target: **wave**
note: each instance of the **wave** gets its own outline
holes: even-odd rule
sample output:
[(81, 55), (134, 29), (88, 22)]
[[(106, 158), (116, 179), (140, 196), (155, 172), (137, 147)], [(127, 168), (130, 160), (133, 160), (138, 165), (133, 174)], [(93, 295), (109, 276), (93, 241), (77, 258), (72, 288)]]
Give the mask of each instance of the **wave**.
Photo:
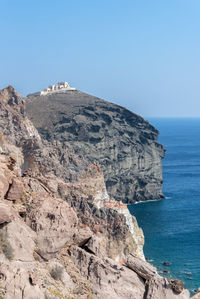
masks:
[[(163, 200), (163, 198), (160, 199), (153, 200), (149, 200), (141, 201), (136, 202), (133, 204), (127, 204), (130, 205), (142, 204), (146, 203), (151, 202), (157, 202)], [(165, 199), (165, 198), (164, 197), (164, 199)]]

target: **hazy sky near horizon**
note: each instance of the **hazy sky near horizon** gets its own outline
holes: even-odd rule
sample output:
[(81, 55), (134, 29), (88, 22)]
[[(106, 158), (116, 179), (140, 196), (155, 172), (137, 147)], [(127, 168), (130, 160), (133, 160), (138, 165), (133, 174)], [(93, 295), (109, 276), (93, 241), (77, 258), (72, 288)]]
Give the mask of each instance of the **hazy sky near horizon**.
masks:
[(91, 0), (55, 0), (0, 0), (0, 34), (1, 38), (0, 55), (0, 90), (11, 83), (23, 95), (36, 91), (41, 90), (51, 84), (60, 81), (68, 81), (70, 85), (78, 89), (124, 106), (145, 117), (200, 117), (200, 0), (103, 0), (99, 1)]

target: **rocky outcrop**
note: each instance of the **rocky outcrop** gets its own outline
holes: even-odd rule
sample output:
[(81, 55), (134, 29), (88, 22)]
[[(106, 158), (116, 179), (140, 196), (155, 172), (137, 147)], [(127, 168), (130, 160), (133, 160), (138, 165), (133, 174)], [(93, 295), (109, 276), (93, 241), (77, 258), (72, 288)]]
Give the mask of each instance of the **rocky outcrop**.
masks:
[(146, 262), (142, 260), (137, 258), (137, 257), (132, 254), (127, 257), (126, 264), (129, 268), (136, 272), (138, 275), (146, 280), (150, 280), (151, 279), (157, 274), (157, 272), (156, 268), (151, 265), (152, 264), (147, 264)]
[[(100, 165), (88, 162), (77, 155), (73, 148), (67, 145), (63, 146), (58, 142), (52, 143), (42, 139), (30, 121), (24, 114), (24, 106), (23, 101), (10, 86), (8, 89), (0, 92), (0, 127), (2, 131), (1, 140), (0, 165), (0, 184), (1, 188), (0, 211), (0, 297), (6, 299), (47, 299), (73, 298), (80, 299), (98, 298), (125, 299), (130, 298), (189, 299), (188, 291), (180, 289), (181, 285), (173, 281), (169, 282), (158, 275), (155, 269), (144, 260), (142, 248), (143, 244), (143, 234), (137, 223), (136, 219), (131, 216), (126, 206), (110, 198), (107, 192), (102, 171)], [(70, 151), (65, 152), (66, 148)]]
[(200, 287), (197, 292), (191, 299), (200, 299)]
[(145, 280), (146, 288), (145, 298), (148, 299), (152, 299), (169, 298), (173, 299), (178, 298), (189, 298), (189, 292), (186, 290), (184, 290), (184, 285), (182, 281), (180, 280), (171, 280), (169, 281), (165, 278), (164, 278), (157, 274), (157, 269), (151, 265), (131, 254), (132, 255), (129, 255), (126, 261), (126, 265), (132, 270)]
[(125, 265), (117, 264), (108, 258), (103, 259), (103, 260), (86, 252), (79, 248), (72, 248), (70, 251), (71, 258), (75, 264), (80, 270), (83, 276), (87, 276), (92, 285), (92, 290), (95, 297), (99, 299), (103, 297), (112, 299), (117, 298), (123, 298), (168, 299), (186, 299), (190, 298), (189, 291), (184, 289), (180, 292), (176, 292), (166, 278), (164, 278), (158, 275), (155, 268), (139, 258), (133, 256), (129, 256), (127, 262), (128, 269)]
[(38, 249), (37, 252), (41, 256), (46, 260), (48, 260), (55, 256), (58, 251), (63, 248), (65, 244), (69, 244), (73, 243), (73, 238), (76, 233), (77, 229), (78, 220), (76, 214), (72, 208), (64, 201), (58, 198), (54, 198), (50, 196), (46, 195), (42, 196), (35, 196), (32, 200), (31, 204), (26, 214), (26, 222), (36, 233), (37, 237), (37, 241), (36, 241)]
[(28, 98), (26, 101), (26, 108), (27, 114), (40, 133), (41, 136), (52, 142), (56, 140), (64, 144), (72, 145), (75, 152), (76, 153), (91, 163), (97, 161), (101, 166), (105, 177), (106, 185), (109, 195), (114, 197), (115, 199), (130, 203), (147, 200), (155, 200), (163, 197), (162, 190), (162, 170), (161, 161), (164, 155), (164, 148), (157, 142), (158, 131), (141, 117), (124, 108), (78, 91), (69, 92), (65, 94), (54, 94), (45, 96)]
[(108, 258), (100, 259), (96, 256), (90, 254), (82, 249), (74, 247), (70, 251), (72, 260), (81, 272), (81, 274), (85, 277), (90, 281), (94, 298), (108, 298), (112, 299), (117, 298), (132, 298), (143, 299), (145, 291), (145, 286), (143, 281), (136, 273), (121, 265), (116, 263), (112, 260)]

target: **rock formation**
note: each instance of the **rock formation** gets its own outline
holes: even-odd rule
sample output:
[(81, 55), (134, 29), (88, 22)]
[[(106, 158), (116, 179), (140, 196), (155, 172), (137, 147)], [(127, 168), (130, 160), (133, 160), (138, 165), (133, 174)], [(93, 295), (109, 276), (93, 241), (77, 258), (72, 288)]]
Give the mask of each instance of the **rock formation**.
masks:
[(99, 165), (88, 163), (87, 159), (80, 158), (70, 144), (62, 144), (58, 141), (50, 142), (41, 138), (36, 129), (24, 113), (24, 102), (11, 86), (0, 92), (0, 128), (1, 132), (0, 171), (0, 298), (9, 299), (49, 299), (72, 298), (77, 299), (106, 298), (125, 299), (129, 298), (140, 299), (189, 299), (189, 293), (178, 280), (169, 282), (157, 274), (156, 269), (145, 261), (142, 250), (143, 240), (142, 230), (138, 228), (136, 219), (130, 215), (125, 205), (119, 204), (109, 197), (105, 186), (103, 173)]
[(197, 291), (197, 293), (192, 297), (190, 298), (195, 299), (200, 299), (200, 287)]
[(28, 98), (26, 101), (26, 108), (27, 114), (39, 132), (42, 137), (49, 141), (58, 141), (62, 144), (66, 143), (72, 146), (76, 154), (82, 157), (88, 162), (92, 163), (96, 162), (101, 165), (105, 177), (106, 185), (109, 195), (118, 200), (129, 203), (133, 203), (137, 201), (154, 200), (162, 198), (162, 168), (161, 161), (164, 155), (164, 148), (157, 142), (158, 131), (141, 117), (124, 108), (78, 91), (69, 92), (65, 94), (55, 94), (37, 97)]

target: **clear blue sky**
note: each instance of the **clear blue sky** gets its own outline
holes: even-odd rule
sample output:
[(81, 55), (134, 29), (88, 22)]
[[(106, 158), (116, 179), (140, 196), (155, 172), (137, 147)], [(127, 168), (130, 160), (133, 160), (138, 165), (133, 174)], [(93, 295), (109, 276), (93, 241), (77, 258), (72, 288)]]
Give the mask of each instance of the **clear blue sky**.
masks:
[(200, 116), (200, 0), (194, 0), (75, 0), (56, 0), (0, 0), (0, 89), (11, 84), (24, 95), (28, 93), (40, 90), (52, 83), (65, 80), (78, 89), (127, 107), (144, 117), (157, 116), (187, 116), (191, 117)]

